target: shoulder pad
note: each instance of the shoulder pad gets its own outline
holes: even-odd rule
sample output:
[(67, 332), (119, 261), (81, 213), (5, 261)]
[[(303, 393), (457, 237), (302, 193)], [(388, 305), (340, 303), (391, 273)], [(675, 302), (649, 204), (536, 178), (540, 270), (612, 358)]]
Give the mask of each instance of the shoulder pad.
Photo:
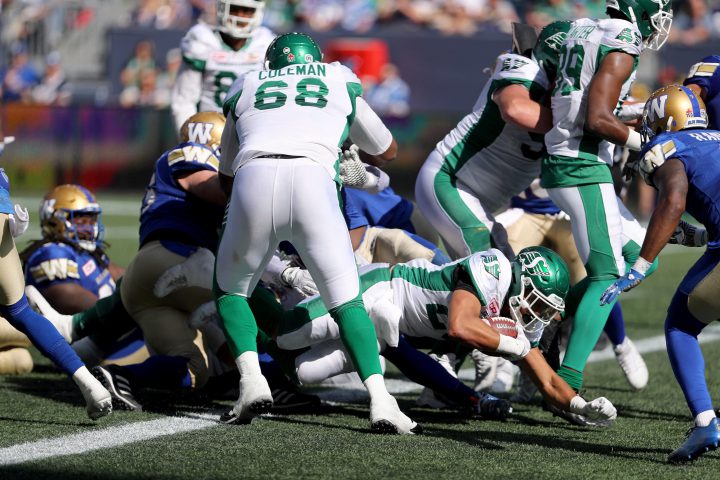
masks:
[(206, 62), (212, 52), (222, 50), (222, 46), (215, 32), (207, 24), (199, 23), (191, 28), (182, 39), (180, 45), (183, 56), (186, 62), (190, 63), (191, 65), (195, 62)]
[(688, 78), (697, 77), (711, 77), (717, 71), (720, 66), (720, 57), (716, 56), (711, 56), (703, 59), (703, 61), (695, 64), (691, 67), (689, 71), (687, 76)]
[(541, 85), (542, 87), (547, 88), (549, 83), (545, 73), (534, 60), (520, 55), (510, 53), (498, 56), (492, 80), (501, 80), (523, 84), (527, 84), (527, 82), (535, 82)]
[(603, 31), (603, 36), (601, 40), (602, 46), (608, 47), (613, 51), (621, 51), (634, 56), (639, 56), (643, 49), (642, 37), (636, 25), (625, 20), (619, 19), (604, 19), (598, 24)]

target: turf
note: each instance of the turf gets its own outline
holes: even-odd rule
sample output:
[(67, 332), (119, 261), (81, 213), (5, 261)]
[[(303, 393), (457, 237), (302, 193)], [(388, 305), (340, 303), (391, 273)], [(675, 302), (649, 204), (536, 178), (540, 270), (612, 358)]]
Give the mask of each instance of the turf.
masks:
[[(689, 465), (677, 467), (665, 464), (666, 455), (681, 443), (691, 418), (664, 351), (644, 355), (650, 371), (650, 382), (642, 392), (631, 391), (614, 360), (592, 364), (587, 368), (586, 397), (608, 396), (619, 410), (619, 419), (611, 429), (601, 430), (574, 427), (542, 410), (539, 404), (515, 405), (514, 417), (506, 423), (469, 419), (456, 413), (414, 408), (414, 395), (400, 395), (400, 404), (425, 427), (425, 434), (414, 437), (377, 436), (369, 433), (366, 404), (340, 404), (328, 406), (322, 414), (264, 417), (247, 426), (214, 426), (201, 430), (132, 443), (125, 446), (25, 463), (0, 469), (0, 478), (96, 478), (115, 479), (138, 478), (368, 478), (409, 477), (550, 478), (717, 478), (719, 453), (709, 453)], [(205, 403), (194, 398), (148, 393), (143, 399), (148, 411), (140, 414), (118, 412), (95, 423), (86, 419), (75, 385), (51, 368), (42, 358), (35, 372), (28, 376), (0, 378), (0, 450), (19, 443), (101, 429), (108, 426), (155, 419), (191, 411), (217, 414), (230, 403)], [(635, 340), (661, 334), (666, 308), (676, 286), (700, 251), (669, 246), (657, 272), (633, 292), (622, 295), (628, 334)], [(137, 221), (130, 215), (106, 215), (112, 257), (118, 264), (127, 264), (136, 248), (137, 240), (126, 235), (111, 236), (115, 227), (133, 228)], [(710, 371), (720, 358), (717, 342), (703, 345)], [(720, 384), (717, 377), (709, 373), (710, 392), (717, 392)]]

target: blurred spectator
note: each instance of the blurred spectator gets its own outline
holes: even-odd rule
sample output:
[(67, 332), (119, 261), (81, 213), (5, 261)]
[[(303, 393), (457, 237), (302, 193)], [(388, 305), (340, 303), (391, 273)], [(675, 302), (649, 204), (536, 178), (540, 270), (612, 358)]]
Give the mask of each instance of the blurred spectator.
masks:
[(714, 23), (714, 15), (711, 13), (705, 0), (686, 0), (676, 11), (673, 22), (673, 27), (669, 40), (670, 42), (691, 45), (707, 41), (718, 36), (717, 26)]
[(202, 2), (192, 2), (192, 6), (189, 1), (167, 0), (141, 0), (137, 8), (132, 12), (130, 21), (132, 25), (157, 29), (180, 28), (186, 28), (193, 24), (193, 8), (203, 8), (207, 6)]
[(540, 2), (532, 3), (532, 6), (528, 7), (526, 14), (526, 23), (534, 27), (539, 28), (557, 20), (571, 20), (576, 18), (576, 13), (573, 5), (566, 0), (548, 0)]
[(408, 116), (410, 109), (409, 105), (410, 99), (410, 89), (408, 85), (400, 76), (397, 67), (392, 64), (386, 64), (381, 71), (378, 84), (368, 86), (364, 98), (368, 103), (379, 115), (384, 116), (398, 117), (400, 118)]
[(121, 73), (121, 81), (124, 87), (139, 87), (141, 77), (144, 71), (151, 71), (155, 72), (156, 66), (154, 55), (154, 48), (153, 43), (149, 40), (144, 40), (137, 43), (135, 50), (134, 56), (130, 59)]
[(58, 52), (52, 52), (46, 56), (46, 68), (40, 83), (32, 91), (32, 100), (37, 103), (59, 105), (65, 106), (69, 104), (71, 99), (71, 94), (67, 80), (60, 64), (60, 56)]
[[(482, 1), (464, 0), (455, 0), (466, 6), (465, 7), (469, 14), (474, 14), (477, 21), (493, 25), (502, 32), (507, 33), (511, 33), (511, 24), (520, 20), (514, 5), (508, 0), (486, 0)], [(475, 10), (471, 10), (470, 4), (479, 5)]]
[(166, 55), (166, 65), (165, 70), (160, 73), (157, 77), (156, 96), (156, 101), (157, 106), (170, 106), (172, 90), (178, 73), (182, 63), (182, 55), (179, 48), (175, 48), (168, 51)]
[(40, 82), (40, 76), (35, 68), (29, 61), (27, 51), (25, 46), (21, 44), (15, 44), (12, 48), (12, 56), (8, 69), (2, 73), (2, 100), (8, 102), (24, 100), (29, 100), (32, 88)]
[(319, 31), (327, 31), (333, 29), (338, 26), (343, 19), (344, 15), (344, 0), (303, 0), (300, 4), (298, 14), (301, 20), (309, 25), (312, 30)]
[(146, 69), (141, 71), (138, 85), (132, 85), (127, 87), (121, 92), (119, 100), (120, 105), (125, 108), (139, 106), (143, 106), (159, 108), (167, 106), (167, 103), (162, 103), (168, 99), (163, 99), (157, 88), (157, 72), (153, 69)]

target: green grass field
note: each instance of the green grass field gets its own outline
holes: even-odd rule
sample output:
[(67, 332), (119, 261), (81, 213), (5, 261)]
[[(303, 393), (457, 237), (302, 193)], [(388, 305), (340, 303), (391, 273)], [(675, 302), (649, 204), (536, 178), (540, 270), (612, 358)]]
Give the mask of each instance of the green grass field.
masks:
[[(644, 355), (650, 371), (650, 384), (641, 392), (631, 391), (614, 360), (593, 363), (587, 368), (586, 397), (608, 396), (618, 408), (619, 417), (612, 429), (600, 430), (574, 427), (542, 410), (539, 405), (516, 405), (512, 419), (506, 423), (469, 419), (453, 413), (414, 408), (415, 393), (399, 395), (401, 406), (426, 428), (423, 435), (412, 437), (377, 436), (369, 432), (367, 405), (336, 403), (315, 415), (267, 416), (248, 426), (223, 426), (213, 421), (229, 403), (200, 403), (189, 398), (152, 393), (141, 398), (148, 410), (141, 414), (118, 412), (95, 423), (86, 418), (80, 396), (72, 383), (52, 368), (46, 360), (38, 358), (36, 371), (29, 376), (0, 378), (0, 466), (24, 458), (36, 459), (0, 468), (0, 478), (95, 478), (114, 479), (141, 478), (412, 478), (630, 478), (718, 478), (719, 453), (709, 453), (690, 465), (677, 467), (665, 464), (666, 455), (683, 441), (683, 434), (691, 425), (690, 415), (672, 373), (662, 344), (659, 350)], [(659, 270), (639, 288), (622, 296), (628, 333), (634, 341), (661, 335), (666, 306), (684, 273), (701, 251), (674, 247), (663, 254)], [(124, 266), (132, 257), (138, 242), (132, 234), (137, 225), (136, 214), (123, 200), (133, 197), (101, 197), (113, 260)], [(711, 372), (720, 359), (720, 349), (712, 341), (702, 346)], [(126, 441), (125, 445), (91, 450), (118, 438)], [(708, 373), (711, 392), (717, 392), (720, 384), (716, 375)], [(66, 451), (80, 452), (71, 455), (57, 456)], [(401, 378), (392, 369), (387, 376)], [(170, 434), (157, 436), (167, 428)], [(48, 456), (37, 460), (38, 452)], [(19, 445), (44, 440), (49, 442)]]

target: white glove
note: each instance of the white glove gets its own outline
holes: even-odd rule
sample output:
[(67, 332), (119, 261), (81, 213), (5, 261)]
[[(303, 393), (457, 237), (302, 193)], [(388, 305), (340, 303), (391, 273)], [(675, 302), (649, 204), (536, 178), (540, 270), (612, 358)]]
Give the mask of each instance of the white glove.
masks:
[(14, 208), (15, 214), (8, 214), (9, 220), (9, 227), (13, 238), (17, 238), (27, 231), (29, 224), (29, 215), (28, 210), (24, 208), (18, 204), (14, 204)]
[(683, 220), (681, 220), (667, 243), (672, 244), (678, 244), (693, 247), (701, 247), (706, 245), (708, 241), (708, 237), (707, 230), (697, 227)]
[(201, 305), (190, 314), (188, 321), (189, 326), (193, 328), (198, 329), (209, 323), (217, 321), (218, 317), (217, 309), (214, 301), (209, 301)]
[(347, 187), (362, 188), (368, 183), (368, 175), (365, 166), (359, 157), (359, 147), (353, 143), (348, 150), (343, 151), (340, 161), (339, 172), (342, 183)]
[(367, 182), (361, 189), (373, 194), (376, 194), (388, 188), (390, 184), (390, 178), (385, 172), (378, 167), (363, 163), (367, 174)]
[(620, 111), (617, 116), (622, 122), (632, 121), (642, 116), (645, 103), (636, 103), (630, 104), (626, 103), (622, 105), (622, 106)]
[(317, 287), (309, 272), (306, 270), (299, 267), (288, 267), (281, 273), (280, 277), (283, 283), (305, 297), (313, 296), (319, 294)]
[(172, 267), (167, 270), (159, 277), (154, 286), (154, 293), (156, 297), (161, 298), (166, 296), (181, 288), (188, 287), (196, 287), (208, 289), (212, 288), (213, 277), (215, 258), (213, 253), (207, 249), (200, 248), (183, 262)]
[(570, 402), (570, 412), (574, 414), (579, 415), (585, 419), (587, 425), (592, 426), (608, 426), (613, 423), (617, 416), (617, 411), (613, 404), (605, 397), (600, 397), (588, 402), (577, 394)]
[(518, 361), (527, 356), (531, 349), (531, 344), (521, 326), (517, 325), (517, 336), (514, 338), (501, 334), (500, 337), (500, 342), (496, 350), (498, 356), (501, 356), (512, 362)]

